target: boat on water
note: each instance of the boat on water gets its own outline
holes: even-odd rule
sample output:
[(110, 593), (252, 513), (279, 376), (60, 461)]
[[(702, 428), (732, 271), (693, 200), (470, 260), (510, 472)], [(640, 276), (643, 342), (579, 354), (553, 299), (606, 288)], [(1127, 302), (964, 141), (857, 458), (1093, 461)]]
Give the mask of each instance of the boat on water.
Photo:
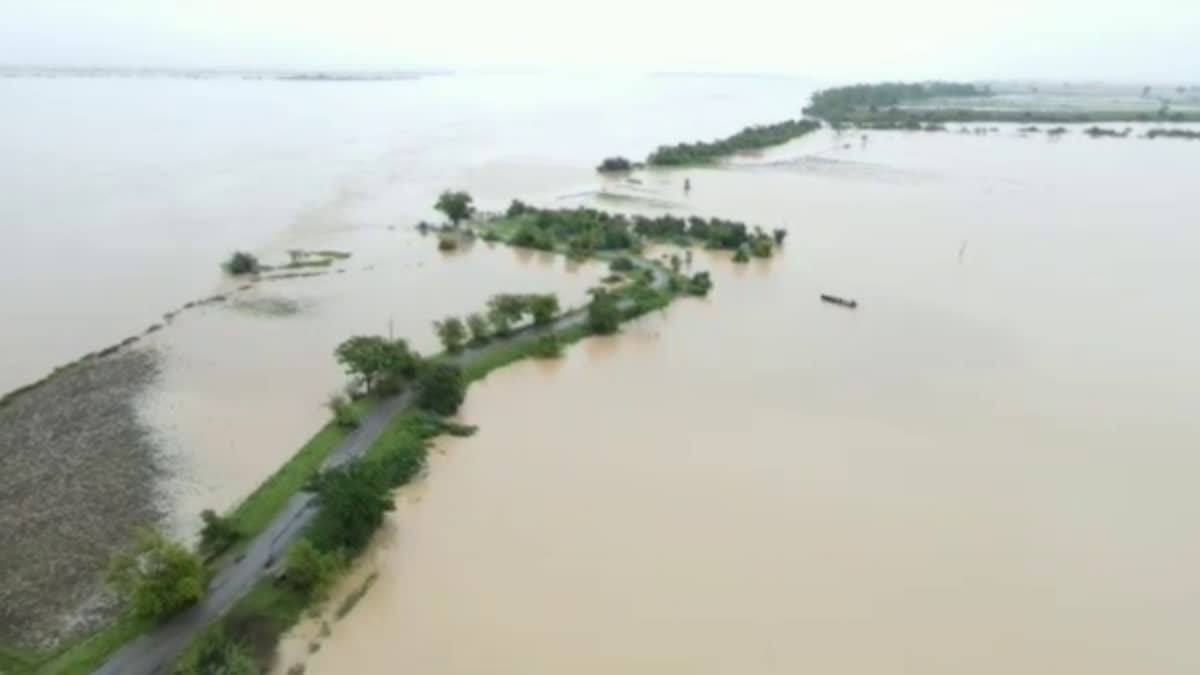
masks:
[(853, 309), (857, 307), (857, 301), (852, 299), (847, 299), (832, 295), (826, 294), (821, 294), (820, 299), (825, 302)]

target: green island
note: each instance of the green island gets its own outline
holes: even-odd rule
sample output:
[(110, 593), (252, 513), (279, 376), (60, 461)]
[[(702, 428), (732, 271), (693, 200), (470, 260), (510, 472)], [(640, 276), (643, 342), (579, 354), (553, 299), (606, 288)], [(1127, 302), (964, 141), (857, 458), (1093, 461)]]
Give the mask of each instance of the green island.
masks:
[(648, 156), (646, 163), (653, 166), (680, 166), (710, 163), (723, 157), (736, 153), (760, 150), (782, 144), (810, 133), (820, 128), (820, 123), (814, 119), (794, 119), (772, 124), (747, 127), (729, 137), (709, 142), (681, 143), (669, 146), (661, 146)]

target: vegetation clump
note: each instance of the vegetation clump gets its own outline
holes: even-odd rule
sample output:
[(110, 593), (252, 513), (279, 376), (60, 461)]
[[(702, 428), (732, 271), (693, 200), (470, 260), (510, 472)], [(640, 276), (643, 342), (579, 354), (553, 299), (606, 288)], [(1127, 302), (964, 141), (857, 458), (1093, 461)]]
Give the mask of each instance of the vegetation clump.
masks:
[(1200, 139), (1200, 131), (1185, 129), (1170, 129), (1157, 128), (1147, 131), (1145, 137), (1149, 139), (1164, 138), (1173, 138), (1193, 140)]
[(107, 578), (109, 583), (137, 617), (158, 619), (168, 616), (196, 603), (203, 597), (207, 589), (208, 576), (200, 557), (179, 544), (169, 540), (156, 531), (146, 530), (139, 533), (134, 548), (114, 557)]
[(592, 290), (592, 298), (587, 307), (586, 325), (591, 332), (602, 335), (615, 333), (618, 329), (621, 321), (621, 315), (617, 296), (606, 289), (601, 288)]
[(748, 127), (729, 137), (711, 142), (682, 143), (671, 146), (661, 146), (647, 157), (647, 164), (658, 166), (674, 166), (707, 163), (738, 152), (758, 150), (784, 143), (812, 132), (820, 127), (820, 122), (810, 119), (795, 119), (767, 125), (761, 125)]
[(415, 376), (419, 362), (419, 354), (409, 348), (404, 339), (392, 340), (378, 336), (354, 336), (341, 343), (335, 350), (335, 357), (340, 364), (365, 387), (367, 393), (392, 393), (400, 390)]
[(1091, 138), (1101, 138), (1105, 137), (1118, 138), (1124, 138), (1128, 136), (1132, 133), (1132, 128), (1126, 128), (1119, 131), (1112, 129), (1095, 126), (1091, 126), (1084, 130), (1084, 133)]
[(417, 380), (417, 404), (423, 409), (442, 415), (452, 415), (458, 410), (465, 397), (466, 385), (461, 367), (448, 362), (434, 361), (423, 366)]
[(240, 533), (231, 519), (220, 515), (211, 509), (205, 509), (200, 514), (203, 525), (200, 534), (200, 551), (208, 556), (215, 556), (229, 549), (240, 537)]
[(464, 191), (452, 191), (448, 190), (441, 193), (435, 205), (435, 209), (441, 212), (451, 221), (452, 225), (456, 227), (463, 221), (471, 217), (475, 212), (472, 195)]
[(224, 270), (229, 274), (235, 276), (258, 274), (261, 269), (261, 266), (256, 256), (250, 253), (238, 251), (233, 253), (230, 257), (223, 265)]
[(604, 159), (597, 168), (598, 173), (610, 173), (627, 172), (633, 169), (633, 163), (624, 157), (618, 156)]
[(344, 429), (353, 429), (358, 427), (360, 423), (360, 414), (348, 397), (341, 394), (334, 394), (328, 399), (327, 406), (333, 414), (335, 423), (340, 427)]

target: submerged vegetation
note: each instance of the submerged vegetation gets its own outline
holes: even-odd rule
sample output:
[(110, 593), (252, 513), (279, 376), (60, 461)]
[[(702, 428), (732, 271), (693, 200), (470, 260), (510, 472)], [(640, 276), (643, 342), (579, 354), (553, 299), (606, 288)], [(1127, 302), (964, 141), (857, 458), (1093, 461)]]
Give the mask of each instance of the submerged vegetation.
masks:
[(259, 272), (261, 267), (257, 257), (249, 253), (241, 251), (235, 251), (223, 265), (223, 269), (230, 275), (237, 276), (256, 274)]
[(795, 119), (772, 124), (748, 127), (729, 137), (710, 142), (681, 143), (671, 146), (661, 146), (647, 157), (647, 163), (656, 166), (673, 166), (708, 163), (725, 156), (740, 152), (759, 150), (784, 143), (812, 132), (821, 127), (820, 123), (810, 119)]
[(597, 172), (602, 173), (614, 173), (631, 171), (635, 167), (631, 161), (624, 157), (617, 156), (604, 159), (597, 168)]

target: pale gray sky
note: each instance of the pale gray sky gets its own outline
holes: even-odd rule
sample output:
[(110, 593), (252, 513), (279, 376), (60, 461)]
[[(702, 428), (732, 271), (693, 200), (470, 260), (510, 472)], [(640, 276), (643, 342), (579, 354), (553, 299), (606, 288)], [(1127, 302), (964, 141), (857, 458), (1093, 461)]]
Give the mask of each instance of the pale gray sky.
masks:
[(361, 68), (520, 66), (629, 70), (784, 72), (829, 79), (1032, 77), (1119, 80), (1191, 81), (1200, 78), (1200, 0), (999, 0), (985, 3), (942, 0), (860, 0), (856, 2), (799, 2), (795, 0), (607, 0), (575, 3), (568, 0), (25, 0), (0, 0), (0, 64), (183, 67)]

